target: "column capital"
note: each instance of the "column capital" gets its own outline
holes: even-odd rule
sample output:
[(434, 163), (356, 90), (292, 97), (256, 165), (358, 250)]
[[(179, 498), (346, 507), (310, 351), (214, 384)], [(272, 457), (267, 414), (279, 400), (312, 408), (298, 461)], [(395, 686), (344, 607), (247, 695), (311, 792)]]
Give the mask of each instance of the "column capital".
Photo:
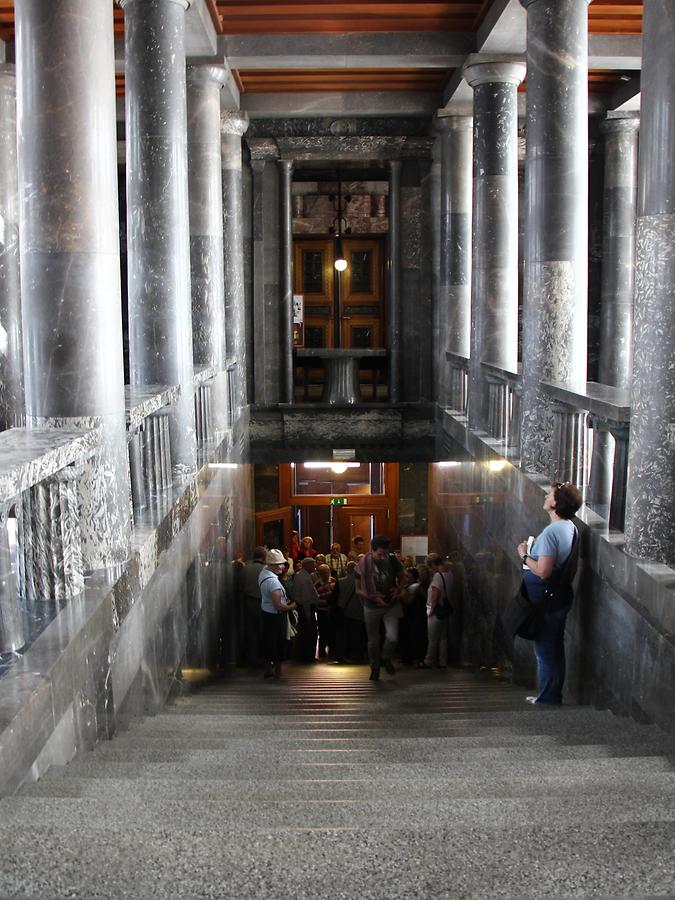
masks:
[(277, 162), (281, 170), (285, 173), (292, 174), (294, 166), (294, 161), (286, 159), (278, 159)]
[(600, 123), (600, 130), (602, 134), (631, 133), (639, 131), (640, 121), (639, 113), (628, 113), (626, 114), (609, 116)]
[[(521, 5), (527, 9), (530, 6), (539, 1), (540, 0), (520, 0)], [(581, 2), (585, 2), (587, 6), (594, 0), (581, 0)]]
[(222, 135), (233, 135), (241, 137), (245, 134), (249, 126), (249, 115), (245, 112), (233, 110), (221, 112), (220, 119), (220, 127)]
[(523, 58), (518, 56), (478, 54), (470, 54), (463, 66), (462, 71), (463, 76), (472, 89), (482, 84), (493, 83), (509, 84), (517, 86), (521, 84), (526, 74), (526, 64)]
[(401, 167), (403, 162), (399, 159), (389, 159), (387, 165), (391, 172), (394, 173), (400, 172)]
[(229, 70), (225, 67), (212, 65), (189, 65), (187, 68), (187, 85), (216, 85), (222, 89), (230, 76)]
[[(194, 1), (195, 0), (164, 0), (165, 3), (174, 3), (178, 5), (183, 7), (184, 10), (188, 10)], [(118, 5), (123, 9), (130, 5), (134, 2), (140, 2), (140, 0), (117, 0)]]

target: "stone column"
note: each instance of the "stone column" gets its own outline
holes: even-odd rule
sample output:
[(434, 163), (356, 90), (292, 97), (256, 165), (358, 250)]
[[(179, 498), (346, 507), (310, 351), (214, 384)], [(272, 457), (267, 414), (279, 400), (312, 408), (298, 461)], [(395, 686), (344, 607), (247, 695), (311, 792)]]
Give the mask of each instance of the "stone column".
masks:
[(471, 290), (471, 355), (469, 385), (469, 423), (472, 428), (486, 429), (486, 384), (480, 362), (487, 362), (513, 373), (517, 373), (518, 355), (518, 135), (517, 88), (525, 76), (525, 63), (515, 58), (471, 55), (464, 66), (463, 75), (474, 91), (473, 165), (473, 244)]
[(227, 74), (221, 67), (204, 66), (188, 68), (187, 96), (190, 250), (190, 260), (192, 304), (192, 343), (194, 364), (223, 368), (225, 359), (224, 279), (223, 245), (222, 184), (220, 122), (220, 96)]
[(128, 482), (123, 364), (119, 242), (113, 12), (108, 0), (27, 0), (16, 6), (18, 146), (21, 216), (22, 313), (27, 424), (31, 427), (103, 428), (102, 448), (86, 468), (79, 487), (85, 569), (97, 569), (127, 559), (131, 510)]
[(190, 0), (118, 0), (125, 10), (127, 202), (130, 374), (133, 385), (180, 385), (180, 396), (172, 408), (171, 427), (172, 454), (177, 473), (189, 473), (195, 470), (195, 451), (192, 323), (191, 319), (185, 46), (185, 13)]
[(21, 298), (19, 254), (19, 198), (17, 156), (16, 77), (15, 66), (2, 64), (0, 68), (0, 154), (3, 162), (0, 168), (0, 324), (7, 336), (0, 345), (0, 430), (24, 425), (25, 415), (23, 388), (23, 367), (21, 325)]
[(389, 163), (389, 226), (387, 260), (389, 306), (387, 325), (389, 360), (389, 402), (393, 404), (399, 402), (400, 384), (400, 342), (401, 338), (400, 319), (400, 189), (401, 161), (392, 159)]
[(472, 237), (472, 140), (473, 118), (464, 116), (439, 118), (438, 127), (442, 138), (441, 161), (441, 241), (440, 302), (444, 313), (442, 319), (447, 335), (446, 349), (468, 358), (470, 353), (471, 241)]
[(443, 385), (446, 379), (445, 335), (439, 298), (441, 249), (441, 139), (438, 119), (434, 128), (436, 134), (432, 154), (429, 182), (430, 195), (429, 206), (431, 221), (431, 243), (432, 305), (433, 316), (432, 321), (433, 334), (432, 383), (432, 400), (444, 406), (446, 391)]
[(288, 160), (279, 160), (280, 176), (280, 197), (281, 201), (280, 216), (281, 252), (281, 274), (282, 358), (283, 402), (293, 403), (294, 368), (293, 363), (293, 327), (292, 323), (293, 313), (292, 305), (293, 289), (293, 244), (292, 221), (292, 202), (291, 195), (293, 162)]
[(237, 360), (233, 384), (234, 396), (230, 397), (230, 404), (234, 409), (241, 410), (247, 405), (247, 365), (246, 304), (244, 278), (244, 225), (242, 195), (242, 138), (249, 125), (247, 113), (232, 111), (221, 114), (221, 137), (223, 201), (225, 294), (226, 338), (227, 357)]
[(588, 0), (520, 0), (527, 9), (527, 153), (525, 175), (525, 202), (526, 218), (524, 279), (522, 464), (525, 470), (551, 476), (555, 461), (555, 413), (541, 381), (552, 381), (574, 390), (586, 390), (587, 306), (588, 87), (587, 82)]
[[(634, 114), (609, 117), (600, 125), (605, 137), (605, 161), (602, 272), (602, 297), (601, 301), (599, 379), (600, 383), (631, 389), (632, 322), (634, 287), (638, 140), (639, 118)], [(594, 428), (593, 453), (589, 491), (589, 503), (601, 514), (607, 514), (611, 499), (614, 446), (607, 427)]]
[(638, 193), (636, 284), (633, 323), (633, 367), (626, 517), (626, 539), (628, 553), (675, 566), (675, 426), (673, 422), (675, 403), (675, 367), (673, 363), (673, 347), (675, 343), (675, 168), (672, 163), (675, 155), (675, 24), (672, 0), (646, 0), (644, 7), (642, 54), (643, 58)]
[(606, 119), (600, 128), (605, 136), (604, 223), (602, 267), (602, 304), (599, 377), (601, 383), (629, 389), (631, 384), (632, 321), (634, 288), (638, 142), (639, 118), (633, 115)]

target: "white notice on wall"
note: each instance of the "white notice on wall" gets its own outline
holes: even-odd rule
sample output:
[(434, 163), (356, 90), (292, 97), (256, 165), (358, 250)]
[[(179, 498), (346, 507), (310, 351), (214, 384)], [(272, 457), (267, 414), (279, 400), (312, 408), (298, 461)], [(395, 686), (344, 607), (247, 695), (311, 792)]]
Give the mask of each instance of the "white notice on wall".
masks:
[(408, 535), (401, 537), (401, 553), (404, 558), (409, 555), (416, 560), (424, 559), (428, 554), (428, 535)]

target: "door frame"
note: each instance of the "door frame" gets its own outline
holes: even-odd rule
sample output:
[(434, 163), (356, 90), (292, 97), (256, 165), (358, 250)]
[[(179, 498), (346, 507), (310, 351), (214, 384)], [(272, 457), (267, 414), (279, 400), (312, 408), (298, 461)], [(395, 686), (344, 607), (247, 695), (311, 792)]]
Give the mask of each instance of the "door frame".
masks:
[[(293, 511), (291, 505), (285, 505), (276, 509), (255, 513), (256, 546), (264, 546), (264, 527), (266, 523), (273, 521), (282, 520), (283, 522), (284, 531), (288, 533), (288, 545), (290, 550), (290, 542), (293, 518)], [(275, 548), (279, 550), (284, 548)]]
[[(384, 493), (376, 495), (364, 494), (352, 495), (347, 498), (347, 505), (339, 508), (343, 509), (367, 507), (387, 510), (387, 527), (384, 532), (394, 544), (399, 540), (398, 530), (399, 514), (399, 463), (384, 463)], [(293, 482), (291, 463), (284, 463), (279, 465), (279, 502), (282, 507), (321, 505), (328, 505), (332, 495), (293, 494), (292, 489)]]

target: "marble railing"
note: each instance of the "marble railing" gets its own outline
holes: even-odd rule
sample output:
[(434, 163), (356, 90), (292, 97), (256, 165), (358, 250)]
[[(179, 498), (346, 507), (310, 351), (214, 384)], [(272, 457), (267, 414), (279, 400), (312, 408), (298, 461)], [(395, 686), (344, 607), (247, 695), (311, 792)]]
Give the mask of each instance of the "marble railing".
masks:
[(446, 351), (446, 358), (448, 365), (448, 383), (447, 404), (449, 408), (462, 414), (466, 414), (468, 397), (468, 381), (469, 359), (453, 352)]
[(194, 382), (194, 389), (195, 432), (198, 444), (203, 445), (215, 437), (213, 408), (214, 404), (214, 382), (220, 371), (216, 366), (195, 367)]
[(490, 436), (501, 443), (506, 447), (518, 448), (520, 443), (522, 381), (522, 375), (511, 372), (493, 364), (482, 362), (481, 367), (487, 386), (487, 430)]
[[(58, 429), (38, 430), (18, 428), (0, 433), (0, 653), (16, 651), (25, 644), (24, 626), (18, 600), (65, 600), (81, 592), (84, 585), (81, 542), (78, 485), (85, 464), (95, 453), (101, 442), (101, 430), (97, 428), (85, 431)], [(16, 519), (17, 564), (15, 576), (12, 566), (8, 524), (11, 517)]]
[(569, 480), (588, 488), (586, 500), (587, 504), (609, 521), (610, 528), (623, 531), (625, 514), (630, 406), (630, 391), (589, 381), (584, 392), (572, 391), (558, 384), (543, 382), (546, 391), (553, 401), (557, 417), (558, 476), (560, 480)]
[(180, 387), (159, 385), (133, 386), (125, 387), (126, 402), (127, 435), (132, 496), (134, 510), (146, 507), (150, 494), (163, 490), (172, 484), (172, 468), (169, 426), (169, 410), (179, 395)]

